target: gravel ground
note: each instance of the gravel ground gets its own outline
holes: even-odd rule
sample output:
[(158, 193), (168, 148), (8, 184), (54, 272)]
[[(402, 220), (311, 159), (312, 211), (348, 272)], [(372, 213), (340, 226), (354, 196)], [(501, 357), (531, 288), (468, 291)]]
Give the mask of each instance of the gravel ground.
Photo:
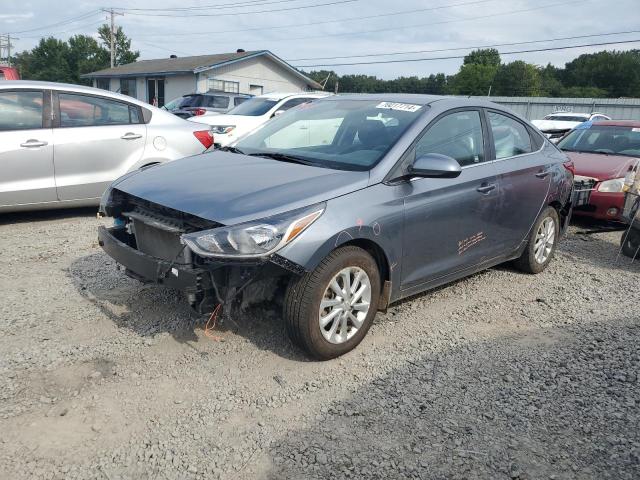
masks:
[(310, 362), (285, 339), (282, 325), (274, 309), (253, 309), (219, 332), (220, 342), (203, 335), (203, 318), (193, 314), (177, 293), (129, 280), (97, 246), (95, 217), (92, 209), (4, 216), (0, 223), (0, 479), (226, 479), (377, 478), (466, 479), (640, 479), (640, 363), (639, 262), (615, 261), (620, 233), (578, 234), (581, 227), (572, 227), (548, 271), (532, 277), (502, 266), (403, 302), (381, 315), (360, 347), (343, 358), (323, 363)]

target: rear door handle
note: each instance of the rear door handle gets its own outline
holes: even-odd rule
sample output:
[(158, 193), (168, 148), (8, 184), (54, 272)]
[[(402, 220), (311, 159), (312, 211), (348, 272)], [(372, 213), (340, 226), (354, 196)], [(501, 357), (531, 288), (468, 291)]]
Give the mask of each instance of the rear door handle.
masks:
[(48, 145), (48, 142), (44, 141), (40, 141), (36, 139), (30, 139), (25, 142), (20, 144), (21, 147), (27, 148), (31, 148), (40, 147)]
[(477, 191), (483, 194), (487, 194), (494, 190), (497, 187), (493, 184), (488, 184), (490, 185), (483, 185), (477, 188)]
[(129, 132), (120, 137), (122, 138), (120, 139), (128, 140), (132, 140), (141, 138), (142, 136), (141, 134), (137, 134), (130, 132)]
[(542, 171), (535, 174), (536, 177), (542, 179), (546, 178), (550, 173), (549, 171)]

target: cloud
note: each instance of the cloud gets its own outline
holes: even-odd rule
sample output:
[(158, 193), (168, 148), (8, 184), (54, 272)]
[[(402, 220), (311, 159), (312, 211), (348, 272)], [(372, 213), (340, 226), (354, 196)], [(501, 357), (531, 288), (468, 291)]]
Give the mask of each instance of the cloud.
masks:
[[(127, 14), (115, 18), (133, 40), (133, 47), (141, 51), (141, 58), (163, 58), (174, 52), (181, 56), (234, 51), (238, 48), (253, 49), (268, 49), (285, 59), (354, 55), (415, 50), (430, 50), (526, 41), (640, 29), (640, 11), (637, 0), (618, 0), (611, 2), (596, 0), (495, 0), (481, 2), (468, 0), (442, 0), (437, 4), (423, 0), (407, 0), (392, 2), (385, 0), (359, 0), (349, 3), (298, 10), (219, 17), (158, 17)], [(459, 59), (407, 63), (330, 67), (341, 73), (371, 74), (383, 78), (414, 75), (423, 76), (438, 72), (455, 73), (461, 63)], [(102, 0), (85, 0), (74, 9), (78, 15), (95, 9), (96, 15), (61, 28), (35, 32), (17, 42), (19, 49), (34, 47), (40, 34), (66, 38), (76, 33), (94, 34), (104, 14), (97, 13)], [(503, 56), (504, 61), (522, 60), (543, 65), (549, 62), (560, 67), (580, 54), (611, 48), (626, 49), (640, 47), (640, 43), (615, 47), (593, 47), (571, 50)], [(28, 9), (38, 11), (38, 18), (22, 18), (15, 30), (24, 30), (74, 16), (68, 12), (63, 14), (50, 0), (29, 0)], [(170, 0), (137, 0), (135, 8), (176, 7)], [(640, 33), (584, 40), (573, 44), (639, 38)], [(305, 5), (326, 3), (330, 0), (300, 0), (292, 3), (272, 5), (274, 10), (287, 5)], [(384, 58), (426, 58), (434, 56), (446, 56), (447, 52), (441, 53), (383, 57)], [(188, 0), (182, 7), (226, 2)], [(261, 3), (260, 8), (248, 6), (236, 9), (243, 12), (269, 9)], [(558, 45), (558, 41), (527, 45), (532, 48)], [(424, 10), (436, 6), (446, 6), (462, 3), (467, 5), (435, 10)], [(388, 15), (401, 11), (412, 11), (401, 15)], [(350, 59), (342, 59), (334, 63), (345, 63)], [(455, 50), (451, 55), (467, 53)], [(519, 48), (500, 47), (505, 51)], [(351, 20), (325, 23), (346, 18)], [(205, 10), (210, 14), (219, 10)]]

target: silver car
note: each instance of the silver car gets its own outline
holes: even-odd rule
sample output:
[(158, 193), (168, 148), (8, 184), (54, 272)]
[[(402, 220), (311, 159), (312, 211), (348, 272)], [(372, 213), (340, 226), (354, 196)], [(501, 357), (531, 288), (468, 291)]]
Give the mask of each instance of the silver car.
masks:
[(0, 83), (0, 196), (0, 212), (24, 210), (98, 205), (103, 192), (112, 181), (126, 173), (147, 166), (201, 153), (211, 146), (213, 141), (209, 127), (183, 120), (166, 111), (161, 110), (127, 96), (89, 87), (47, 82), (23, 81), (8, 81)]

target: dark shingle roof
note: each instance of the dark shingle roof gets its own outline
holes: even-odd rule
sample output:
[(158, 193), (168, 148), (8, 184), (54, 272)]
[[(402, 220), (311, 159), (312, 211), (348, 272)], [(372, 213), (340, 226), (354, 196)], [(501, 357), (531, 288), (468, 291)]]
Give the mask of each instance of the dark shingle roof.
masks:
[(127, 64), (112, 68), (105, 69), (83, 75), (83, 77), (94, 77), (107, 76), (111, 77), (124, 76), (139, 74), (149, 74), (191, 72), (200, 67), (205, 67), (243, 58), (261, 53), (261, 51), (249, 51), (245, 52), (240, 52), (195, 56), (147, 60), (143, 60)]

